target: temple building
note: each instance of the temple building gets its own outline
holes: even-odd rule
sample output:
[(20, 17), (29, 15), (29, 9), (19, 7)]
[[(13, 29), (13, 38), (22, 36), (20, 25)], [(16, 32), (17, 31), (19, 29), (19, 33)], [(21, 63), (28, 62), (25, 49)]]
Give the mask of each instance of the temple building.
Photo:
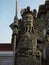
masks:
[(13, 51), (11, 46), (12, 45), (8, 43), (6, 44), (7, 43), (2, 43), (2, 45), (0, 42), (0, 65), (13, 65)]
[(40, 5), (39, 8), (38, 12), (37, 13), (36, 9), (32, 9), (34, 10), (32, 12), (29, 6), (28, 7), (21, 10), (21, 17), (23, 18), (19, 19), (18, 18), (17, 11), (18, 13), (17, 8), (17, 0), (16, 3), (16, 13), (14, 18), (14, 22), (10, 25), (10, 27), (12, 30), (13, 31), (12, 34), (11, 44), (3, 45), (4, 44), (0, 45), (0, 56), (1, 60), (0, 58), (1, 62), (0, 60), (0, 65), (4, 65), (5, 62), (5, 65), (49, 65), (49, 0), (45, 0), (45, 4)]

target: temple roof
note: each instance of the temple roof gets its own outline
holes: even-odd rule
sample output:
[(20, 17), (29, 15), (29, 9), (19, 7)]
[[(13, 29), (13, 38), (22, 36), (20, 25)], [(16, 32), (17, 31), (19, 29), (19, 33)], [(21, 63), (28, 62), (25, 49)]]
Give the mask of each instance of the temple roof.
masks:
[(13, 51), (11, 45), (12, 44), (6, 43), (0, 43), (0, 51)]

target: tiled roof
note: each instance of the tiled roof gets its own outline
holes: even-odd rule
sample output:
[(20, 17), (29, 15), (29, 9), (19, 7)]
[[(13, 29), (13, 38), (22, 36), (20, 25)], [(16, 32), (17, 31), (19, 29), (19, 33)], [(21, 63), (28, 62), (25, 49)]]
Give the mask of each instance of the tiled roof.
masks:
[(3, 44), (5, 43), (0, 43), (0, 51), (13, 51), (12, 48), (11, 44), (7, 43)]

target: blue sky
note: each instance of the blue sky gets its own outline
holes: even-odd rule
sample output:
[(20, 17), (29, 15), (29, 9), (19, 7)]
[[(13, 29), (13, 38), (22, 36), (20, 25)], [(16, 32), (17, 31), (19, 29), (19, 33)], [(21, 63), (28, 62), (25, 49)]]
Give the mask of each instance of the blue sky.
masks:
[[(16, 6), (16, 0), (0, 0), (0, 43), (10, 43), (11, 41), (12, 35), (12, 31), (9, 26), (14, 20), (15, 12), (16, 8), (15, 4)], [(39, 5), (44, 4), (45, 0), (18, 0), (18, 18), (20, 18), (21, 17), (20, 12), (22, 8), (27, 8), (25, 7), (30, 6), (31, 8), (31, 10), (36, 9), (38, 10), (39, 6)]]

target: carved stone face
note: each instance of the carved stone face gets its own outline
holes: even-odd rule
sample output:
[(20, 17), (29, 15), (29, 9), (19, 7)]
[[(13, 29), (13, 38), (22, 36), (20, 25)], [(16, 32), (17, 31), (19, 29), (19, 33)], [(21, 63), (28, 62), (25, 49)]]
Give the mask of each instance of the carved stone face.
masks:
[(27, 21), (29, 22), (33, 21), (33, 16), (31, 14), (28, 14), (24, 15), (22, 19), (24, 20), (22, 21), (26, 21), (25, 22)]
[(27, 14), (22, 17), (23, 23), (23, 25), (25, 29), (26, 32), (26, 30), (30, 31), (33, 27), (33, 16), (31, 14)]
[(24, 23), (25, 24), (29, 24), (30, 26), (31, 22), (33, 26), (33, 16), (30, 14), (26, 14), (28, 15), (24, 15), (22, 19)]

